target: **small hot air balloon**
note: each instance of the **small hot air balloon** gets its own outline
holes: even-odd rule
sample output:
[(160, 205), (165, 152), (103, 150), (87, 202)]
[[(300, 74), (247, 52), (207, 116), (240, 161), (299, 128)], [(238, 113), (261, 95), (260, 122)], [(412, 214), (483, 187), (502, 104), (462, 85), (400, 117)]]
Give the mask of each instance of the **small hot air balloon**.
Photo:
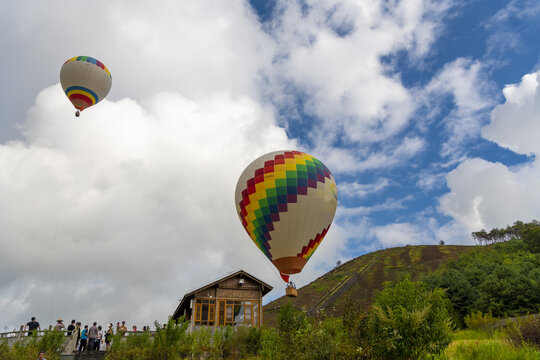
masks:
[(107, 96), (111, 88), (112, 82), (112, 77), (107, 67), (100, 61), (91, 57), (85, 56), (79, 56), (67, 60), (62, 67), (60, 73), (60, 81), (65, 94), (77, 110), (75, 116), (79, 116), (80, 112), (89, 107), (96, 104)]
[[(279, 271), (284, 281), (289, 283), (289, 275), (299, 273), (326, 235), (333, 220), (338, 200), (336, 184), (333, 175), (322, 162), (308, 154), (297, 151), (275, 151), (262, 156), (253, 161), (242, 173), (237, 183), (235, 195), (236, 210), (243, 225), (251, 239)], [(287, 294), (295, 296), (296, 289), (290, 293), (287, 287)]]

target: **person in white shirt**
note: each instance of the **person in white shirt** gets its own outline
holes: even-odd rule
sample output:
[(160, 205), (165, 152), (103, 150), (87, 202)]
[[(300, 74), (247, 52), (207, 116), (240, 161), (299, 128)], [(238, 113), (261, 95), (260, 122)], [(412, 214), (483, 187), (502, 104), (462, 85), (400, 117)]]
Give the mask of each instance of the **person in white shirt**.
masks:
[(96, 350), (103, 351), (105, 350), (104, 331), (102, 330), (102, 326), (98, 326), (98, 336), (97, 341), (98, 345), (96, 349)]

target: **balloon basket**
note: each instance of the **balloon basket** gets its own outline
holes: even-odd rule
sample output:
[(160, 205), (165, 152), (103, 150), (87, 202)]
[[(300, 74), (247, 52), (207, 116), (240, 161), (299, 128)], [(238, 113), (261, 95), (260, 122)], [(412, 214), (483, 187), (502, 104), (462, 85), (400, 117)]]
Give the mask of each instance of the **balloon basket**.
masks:
[(286, 290), (286, 296), (291, 297), (296, 297), (298, 296), (297, 289), (293, 287), (287, 287)]

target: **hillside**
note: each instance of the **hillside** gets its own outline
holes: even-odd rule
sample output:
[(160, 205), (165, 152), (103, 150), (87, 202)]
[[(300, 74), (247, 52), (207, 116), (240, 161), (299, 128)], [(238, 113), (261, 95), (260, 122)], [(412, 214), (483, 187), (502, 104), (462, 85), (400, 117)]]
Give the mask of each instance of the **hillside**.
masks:
[(472, 246), (463, 246), (451, 245), (447, 246), (427, 245), (390, 248), (370, 253), (356, 258), (333, 269), (327, 273), (304, 287), (298, 289), (298, 297), (294, 298), (281, 297), (264, 306), (264, 321), (266, 326), (274, 326), (277, 322), (277, 317), (280, 307), (290, 301), (295, 307), (305, 309), (312, 315), (321, 310), (326, 314), (334, 316), (339, 316), (343, 314), (346, 299), (350, 297), (353, 301), (365, 309), (369, 306), (376, 291), (382, 290), (384, 282), (399, 280), (406, 276), (410, 276), (412, 280), (419, 280), (450, 259), (456, 259), (462, 254), (476, 248)]

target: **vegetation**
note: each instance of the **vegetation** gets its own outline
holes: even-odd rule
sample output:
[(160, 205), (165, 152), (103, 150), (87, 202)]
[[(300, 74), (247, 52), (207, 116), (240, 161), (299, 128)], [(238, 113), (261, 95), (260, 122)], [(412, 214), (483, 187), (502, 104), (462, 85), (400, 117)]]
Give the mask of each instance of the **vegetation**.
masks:
[[(515, 222), (514, 226), (475, 233), (476, 238), (489, 239), (491, 245), (475, 248), (442, 246), (404, 247), (366, 255), (362, 261), (352, 261), (337, 267), (317, 281), (307, 286), (293, 302), (275, 301), (272, 308), (276, 315), (276, 326), (272, 328), (237, 328), (205, 329), (189, 332), (187, 322), (170, 320), (166, 326), (156, 323), (157, 330), (153, 336), (148, 332), (133, 334), (123, 339), (121, 335), (114, 336), (112, 349), (107, 354), (107, 360), (247, 359), (283, 360), (290, 359), (336, 360), (345, 359), (426, 359), (437, 360), (494, 359), (523, 360), (540, 359), (540, 315), (508, 319), (505, 328), (498, 327), (501, 318), (540, 312), (540, 224)], [(48, 359), (59, 359), (59, 349), (63, 340), (62, 333), (49, 332), (43, 337), (26, 339), (10, 347), (0, 341), (0, 359), (34, 359), (39, 350), (46, 350)], [(352, 273), (358, 275), (359, 283), (346, 288), (346, 292), (332, 300), (338, 311), (317, 311), (315, 316), (307, 316), (319, 301), (311, 295), (329, 291), (340, 282), (350, 278)], [(359, 294), (369, 295), (367, 302), (358, 302)], [(382, 290), (383, 278), (394, 282), (385, 282)]]
[[(376, 293), (384, 289), (384, 283), (389, 281), (395, 282), (407, 277), (414, 281), (420, 280), (431, 273), (441, 265), (466, 253), (475, 249), (475, 246), (468, 246), (448, 245), (444, 246), (434, 245), (423, 245), (391, 248), (367, 254), (351, 260), (336, 267), (326, 274), (298, 290), (298, 297), (292, 300), (292, 305), (299, 309), (303, 309), (310, 313), (316, 313), (318, 309), (316, 305), (342, 281), (346, 281), (350, 278), (355, 281), (344, 291), (331, 298), (324, 310), (328, 316), (340, 317), (344, 315), (345, 309), (349, 308), (346, 304), (346, 299), (353, 299), (355, 304), (364, 311), (368, 311), (373, 302)], [(284, 296), (275, 300), (264, 306), (265, 314), (265, 325), (277, 327), (279, 311), (291, 299)]]
[(520, 221), (516, 221), (514, 224), (503, 229), (495, 228), (488, 232), (484, 229), (477, 232), (472, 232), (472, 236), (479, 245), (485, 245), (509, 241), (515, 239), (523, 239), (525, 242), (529, 251), (534, 252), (540, 252), (540, 222), (534, 220), (529, 223), (524, 223)]
[(524, 345), (533, 346), (540, 349), (540, 316), (529, 316), (513, 321), (507, 326), (505, 330), (508, 338), (511, 343), (516, 346), (520, 346)]
[(372, 357), (383, 359), (418, 359), (439, 353), (446, 348), (451, 341), (451, 334), (452, 326), (449, 312), (451, 308), (449, 300), (441, 289), (430, 291), (426, 290), (425, 284), (405, 279), (404, 281), (388, 287), (377, 296), (368, 321), (368, 336), (371, 346)]
[[(496, 317), (518, 316), (538, 312), (540, 304), (540, 252), (536, 252), (537, 245), (540, 241), (540, 227), (536, 223), (526, 224), (518, 222), (514, 226), (505, 229), (504, 233), (518, 233), (519, 236), (503, 243), (498, 243), (488, 247), (482, 247), (463, 255), (456, 261), (452, 260), (442, 266), (434, 273), (426, 277), (424, 281), (430, 289), (441, 288), (445, 290), (450, 299), (453, 309), (453, 320), (460, 328), (465, 326), (465, 317), (478, 312)], [(500, 238), (506, 238), (505, 234)]]
[(47, 360), (59, 360), (63, 343), (65, 339), (63, 332), (53, 331), (45, 331), (44, 335), (38, 337), (36, 331), (32, 337), (28, 337), (16, 342), (13, 346), (8, 346), (7, 342), (3, 341), (0, 341), (0, 359), (5, 360), (34, 360), (37, 358), (40, 351), (45, 351)]

